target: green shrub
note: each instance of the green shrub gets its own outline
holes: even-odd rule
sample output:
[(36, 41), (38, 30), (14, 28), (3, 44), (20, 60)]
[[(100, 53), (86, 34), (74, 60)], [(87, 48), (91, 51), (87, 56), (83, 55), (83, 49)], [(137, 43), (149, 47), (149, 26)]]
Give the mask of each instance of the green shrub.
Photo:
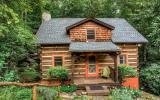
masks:
[(57, 94), (57, 92), (55, 88), (51, 87), (37, 87), (37, 91), (38, 97), (37, 95), (38, 100), (56, 100)]
[(61, 92), (68, 92), (66, 93), (71, 92), (75, 92), (77, 89), (78, 88), (74, 85), (70, 85), (72, 86), (61, 86), (60, 89)]
[(33, 89), (24, 87), (10, 86), (1, 86), (0, 89), (1, 93), (0, 91), (0, 100), (32, 100), (32, 90)]
[(15, 97), (19, 100), (32, 100), (32, 89), (25, 88), (27, 89), (23, 89), (18, 91), (17, 92)]
[(125, 77), (134, 77), (138, 76), (138, 73), (134, 67), (128, 66), (118, 66), (119, 76), (121, 83)]
[(140, 82), (144, 89), (155, 94), (160, 95), (160, 64), (152, 63), (154, 64), (151, 64), (146, 67), (141, 69), (140, 74)]
[(31, 71), (27, 70), (28, 71), (22, 72), (20, 74), (20, 81), (25, 82), (33, 82), (37, 80), (40, 76), (40, 74), (39, 73), (35, 71)]
[(130, 89), (131, 88), (120, 87), (122, 88), (117, 88), (112, 90), (111, 92), (112, 100), (133, 100), (137, 98), (142, 96), (142, 92), (138, 90)]
[(16, 71), (15, 70), (11, 70), (5, 74), (3, 78), (3, 81), (8, 82), (12, 82), (20, 80), (19, 79), (19, 78)]
[(61, 81), (64, 80), (68, 80), (68, 71), (64, 68), (59, 66), (59, 67), (50, 68), (48, 71), (48, 74), (51, 79), (56, 79)]

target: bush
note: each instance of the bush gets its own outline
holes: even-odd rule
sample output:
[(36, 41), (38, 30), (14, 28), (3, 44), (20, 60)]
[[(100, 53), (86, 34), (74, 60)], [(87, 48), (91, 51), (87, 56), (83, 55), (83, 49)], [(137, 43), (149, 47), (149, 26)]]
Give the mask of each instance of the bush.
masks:
[(2, 80), (6, 82), (12, 82), (20, 80), (19, 79), (19, 78), (16, 71), (15, 70), (11, 70), (5, 74)]
[(71, 92), (75, 92), (77, 89), (78, 88), (74, 85), (70, 85), (72, 86), (61, 86), (60, 89), (61, 92), (68, 92), (66, 93)]
[(0, 91), (4, 91), (2, 92), (0, 92), (0, 100), (32, 100), (32, 90), (33, 89), (24, 87), (10, 86), (1, 86), (0, 89)]
[(55, 68), (51, 68), (48, 70), (48, 74), (51, 79), (56, 79), (61, 81), (64, 80), (68, 80), (68, 71), (62, 67), (53, 67)]
[(154, 63), (149, 65), (145, 68), (142, 68), (140, 72), (140, 80), (141, 84), (145, 90), (146, 90), (155, 94), (160, 95), (160, 64), (158, 64)]
[(23, 82), (33, 82), (39, 79), (40, 78), (40, 74), (38, 72), (32, 71), (26, 70), (28, 71), (22, 72), (20, 74), (20, 81)]
[(57, 92), (55, 88), (47, 87), (37, 87), (37, 95), (38, 93), (37, 98), (39, 100), (56, 100), (57, 94)]
[(130, 89), (131, 88), (120, 87), (122, 88), (117, 88), (112, 90), (111, 92), (112, 100), (135, 100), (137, 98), (142, 96), (142, 92), (138, 90)]
[(120, 74), (119, 77), (121, 82), (122, 82), (124, 78), (129, 77), (134, 77), (138, 76), (138, 73), (134, 67), (128, 66), (118, 66), (118, 70)]

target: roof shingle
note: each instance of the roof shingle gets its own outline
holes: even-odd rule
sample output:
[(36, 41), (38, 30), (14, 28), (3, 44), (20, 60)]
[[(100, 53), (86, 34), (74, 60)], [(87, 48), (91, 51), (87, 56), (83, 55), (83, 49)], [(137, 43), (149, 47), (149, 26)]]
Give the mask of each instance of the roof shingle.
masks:
[(69, 47), (69, 51), (76, 52), (90, 52), (88, 51), (97, 52), (107, 52), (105, 51), (111, 52), (120, 51), (120, 48), (113, 43), (111, 42), (71, 42), (70, 46)]
[[(65, 43), (69, 44), (71, 42), (68, 35), (67, 35), (66, 31), (66, 27), (78, 22), (86, 18), (54, 18), (46, 22), (42, 23), (37, 33), (38, 41), (36, 41), (40, 44), (65, 44)], [(125, 19), (117, 18), (95, 18), (103, 22), (115, 27), (114, 31), (113, 29), (112, 32), (112, 41), (115, 43), (144, 43), (148, 42), (141, 34), (128, 23)]]

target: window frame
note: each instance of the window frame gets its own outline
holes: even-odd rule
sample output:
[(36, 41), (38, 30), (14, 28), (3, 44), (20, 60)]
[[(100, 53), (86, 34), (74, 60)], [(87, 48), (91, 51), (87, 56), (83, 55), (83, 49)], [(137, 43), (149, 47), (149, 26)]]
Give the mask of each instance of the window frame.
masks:
[(61, 64), (62, 62), (61, 68), (64, 64), (63, 63), (64, 59), (63, 61), (63, 56), (61, 55), (55, 55), (57, 56), (53, 56), (53, 63), (54, 67), (58, 67), (56, 65), (55, 58), (57, 57), (61, 57), (61, 61), (62, 59)]
[[(96, 56), (88, 56), (88, 71), (89, 74), (93, 74), (97, 73), (97, 67)], [(90, 67), (89, 69), (90, 66), (94, 66), (95, 68), (95, 72), (90, 72)], [(91, 64), (90, 59), (90, 57), (94, 57), (94, 63), (92, 62)]]
[[(127, 55), (121, 54), (123, 55), (119, 55), (119, 57), (118, 61), (119, 59), (119, 64), (122, 65), (127, 65)], [(123, 56), (123, 63), (121, 63), (121, 58), (120, 57)]]
[[(87, 41), (95, 41), (96, 40), (96, 32), (95, 29), (87, 29), (87, 36), (86, 37), (87, 37)], [(93, 39), (90, 39), (88, 37), (89, 32), (88, 31), (93, 31), (93, 34), (92, 34), (94, 37)], [(91, 33), (91, 32), (90, 32)], [(91, 35), (91, 34), (90, 35)]]

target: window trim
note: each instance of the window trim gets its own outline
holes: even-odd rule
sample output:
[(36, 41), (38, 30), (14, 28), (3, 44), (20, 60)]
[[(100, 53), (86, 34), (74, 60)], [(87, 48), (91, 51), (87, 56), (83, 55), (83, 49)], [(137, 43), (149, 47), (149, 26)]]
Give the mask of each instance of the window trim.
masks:
[(62, 68), (64, 65), (64, 56), (62, 55), (53, 55), (52, 60), (52, 66), (55, 67), (56, 67), (55, 64), (55, 57), (62, 57)]
[[(120, 54), (118, 58), (118, 63), (121, 65), (126, 65), (127, 67), (128, 63), (127, 59), (128, 60), (127, 54)], [(126, 57), (125, 58), (125, 63), (123, 64), (120, 63), (120, 56)]]
[[(94, 29), (87, 29), (86, 32), (87, 30), (86, 34), (87, 32), (86, 39), (88, 41), (95, 41), (96, 39), (96, 30)], [(88, 31), (93, 31), (94, 33), (94, 39), (88, 39)]]

